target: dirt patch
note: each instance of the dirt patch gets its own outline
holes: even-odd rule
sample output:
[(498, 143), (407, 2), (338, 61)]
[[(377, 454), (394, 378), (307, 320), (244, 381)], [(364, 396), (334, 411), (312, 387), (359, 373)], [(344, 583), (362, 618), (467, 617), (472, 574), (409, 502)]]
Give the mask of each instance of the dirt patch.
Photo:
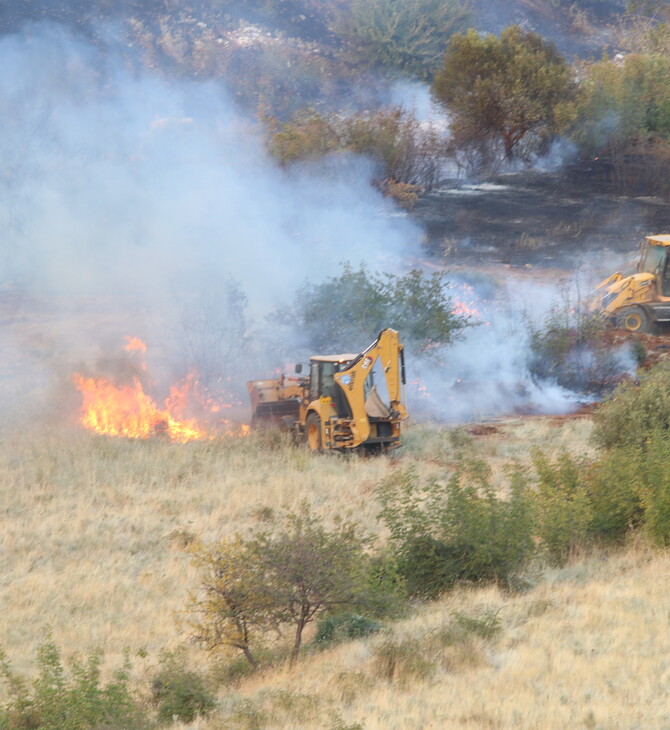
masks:
[(500, 433), (499, 429), (495, 426), (490, 424), (474, 424), (466, 428), (467, 433), (472, 436), (489, 436)]

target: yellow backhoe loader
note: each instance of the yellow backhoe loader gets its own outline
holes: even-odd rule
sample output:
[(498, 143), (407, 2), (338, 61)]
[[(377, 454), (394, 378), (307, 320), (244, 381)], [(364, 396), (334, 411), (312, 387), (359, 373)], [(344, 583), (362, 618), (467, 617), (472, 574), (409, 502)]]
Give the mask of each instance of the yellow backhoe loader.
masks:
[(593, 309), (612, 321), (616, 326), (635, 332), (651, 333), (657, 329), (657, 325), (670, 322), (670, 234), (647, 236), (641, 244), (636, 274), (625, 276), (618, 272), (603, 281), (596, 287), (592, 301)]
[[(254, 380), (247, 383), (252, 405), (252, 427), (275, 425), (287, 427), (306, 440), (310, 450), (348, 450), (358, 448), (388, 450), (400, 445), (401, 421), (407, 417), (402, 391), (405, 380), (404, 350), (395, 330), (389, 328), (382, 331), (374, 342), (360, 354), (344, 354), (311, 357), (309, 375), (302, 377), (288, 377), (284, 375), (268, 380)], [(302, 373), (302, 365), (296, 365), (296, 373)], [(375, 374), (380, 382), (375, 383)]]

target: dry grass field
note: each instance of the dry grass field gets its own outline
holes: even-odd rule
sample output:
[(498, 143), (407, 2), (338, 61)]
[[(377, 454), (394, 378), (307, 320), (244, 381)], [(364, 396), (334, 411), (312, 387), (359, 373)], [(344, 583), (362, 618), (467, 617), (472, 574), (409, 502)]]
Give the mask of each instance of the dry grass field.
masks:
[[(356, 519), (373, 533), (380, 533), (375, 488), (395, 470), (412, 464), (424, 475), (441, 472), (462, 449), (487, 460), (501, 489), (505, 487), (504, 465), (511, 460), (525, 461), (534, 447), (582, 452), (588, 449), (589, 419), (526, 418), (480, 427), (447, 430), (425, 426), (410, 427), (403, 450), (385, 457), (316, 455), (269, 436), (178, 444), (157, 440), (135, 441), (96, 436), (71, 427), (3, 431), (0, 453), (0, 489), (2, 550), (0, 608), (3, 618), (0, 640), (14, 669), (28, 675), (35, 670), (35, 650), (50, 629), (66, 660), (101, 649), (109, 665), (118, 666), (127, 648), (133, 661), (133, 681), (145, 692), (162, 650), (186, 646), (188, 663), (203, 673), (216, 666), (215, 658), (187, 642), (177, 620), (199, 578), (182, 547), (197, 539), (211, 541), (255, 525), (282, 506), (295, 507), (305, 500), (326, 519), (342, 515)], [(670, 557), (637, 543), (623, 552), (576, 558), (564, 569), (534, 568), (524, 592), (509, 595), (493, 588), (460, 590), (435, 603), (419, 606), (409, 619), (387, 624), (381, 634), (316, 653), (307, 651), (296, 669), (269, 669), (220, 691), (215, 713), (189, 727), (199, 728), (473, 728), (661, 728), (670, 726), (670, 624), (668, 608)], [(477, 629), (491, 625), (491, 636)]]

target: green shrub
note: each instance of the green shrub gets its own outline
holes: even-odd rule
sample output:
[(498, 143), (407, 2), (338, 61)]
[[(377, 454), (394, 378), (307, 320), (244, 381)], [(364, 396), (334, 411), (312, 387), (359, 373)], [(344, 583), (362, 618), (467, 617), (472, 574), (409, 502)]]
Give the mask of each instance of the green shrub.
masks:
[(533, 554), (532, 515), (526, 478), (517, 471), (513, 476), (509, 498), (503, 498), (496, 495), (491, 484), (488, 468), (480, 462), (460, 463), (454, 474), (421, 483), (413, 470), (398, 472), (392, 480), (380, 488), (379, 494), (382, 505), (381, 517), (389, 529), (399, 571), (405, 581), (410, 595), (428, 598), (437, 596), (458, 581), (492, 581), (508, 584)]
[[(670, 436), (666, 433), (659, 433), (647, 440), (644, 448), (621, 450), (621, 461), (626, 461), (627, 468), (621, 472), (620, 478), (629, 485), (637, 502), (637, 522), (642, 524), (643, 531), (657, 544), (663, 546), (670, 545), (670, 471), (668, 467), (670, 456)], [(613, 460), (614, 456), (611, 451), (605, 458), (606, 463)]]
[(635, 446), (644, 448), (646, 443), (660, 433), (667, 433), (670, 428), (670, 367), (665, 364), (660, 364), (639, 377), (639, 387), (635, 382), (629, 381), (618, 386), (611, 396), (597, 407), (594, 414), (594, 424), (593, 439), (597, 445), (606, 448), (612, 448), (618, 446)]
[(321, 618), (317, 625), (315, 641), (318, 646), (324, 648), (334, 643), (347, 640), (366, 637), (380, 631), (381, 625), (372, 618), (352, 613), (343, 613)]
[(454, 613), (454, 626), (465, 636), (475, 636), (487, 640), (493, 639), (502, 631), (502, 625), (498, 611), (485, 609), (473, 615), (470, 615), (458, 612)]
[(183, 664), (183, 659), (180, 655), (167, 653), (162, 658), (160, 671), (153, 680), (151, 689), (153, 702), (158, 709), (158, 719), (165, 722), (169, 722), (176, 718), (183, 722), (191, 722), (199, 716), (206, 716), (215, 706), (214, 696), (208, 689), (202, 676), (195, 672), (186, 669)]
[(112, 681), (103, 685), (100, 678), (100, 655), (94, 653), (85, 661), (74, 661), (68, 672), (61, 662), (60, 651), (50, 637), (37, 650), (37, 676), (31, 686), (13, 673), (4, 655), (0, 651), (0, 675), (9, 687), (9, 701), (0, 711), (3, 727), (9, 730), (82, 730), (86, 728), (103, 728), (107, 730), (144, 730), (154, 726), (147, 714), (132, 694), (128, 685), (130, 664), (126, 664), (114, 673)]
[(606, 325), (601, 319), (579, 312), (568, 301), (564, 305), (553, 307), (540, 324), (528, 323), (530, 349), (529, 368), (533, 375), (544, 380), (553, 380), (563, 387), (575, 391), (599, 394), (611, 387), (621, 370), (615, 348), (603, 336)]
[(429, 79), (442, 60), (449, 39), (453, 33), (465, 29), (471, 19), (469, 11), (456, 0), (354, 0), (351, 5), (343, 4), (335, 29), (349, 45), (350, 51), (355, 60), (376, 68), (396, 71), (422, 79)]
[(317, 160), (329, 154), (348, 152), (370, 158), (374, 164), (374, 181), (385, 194), (410, 197), (422, 188), (431, 188), (437, 183), (447, 152), (445, 139), (436, 129), (421, 123), (413, 113), (401, 107), (393, 107), (372, 113), (364, 112), (349, 115), (320, 113), (309, 109), (296, 115), (289, 121), (274, 128), (269, 144), (270, 151), (284, 166), (303, 161)]
[(534, 465), (538, 475), (537, 487), (534, 493), (538, 533), (542, 544), (552, 562), (559, 564), (563, 562), (579, 547), (587, 543), (590, 535), (589, 529), (593, 516), (593, 510), (586, 485), (582, 477), (583, 462), (564, 453), (552, 463), (544, 454), (537, 452), (534, 457)]
[(452, 312), (454, 308), (448, 293), (449, 283), (440, 272), (428, 275), (416, 269), (403, 276), (373, 274), (363, 266), (356, 270), (345, 264), (342, 273), (318, 284), (307, 285), (299, 291), (292, 306), (274, 313), (273, 319), (277, 324), (296, 327), (315, 351), (338, 348), (348, 351), (355, 347), (363, 348), (381, 329), (391, 326), (401, 333), (403, 342), (414, 350), (431, 351), (434, 347), (451, 343), (468, 324), (467, 319)]
[(592, 512), (591, 522), (589, 530), (595, 541), (607, 543), (622, 543), (630, 532), (640, 527), (644, 520), (644, 508), (641, 497), (640, 481), (646, 459), (643, 453), (634, 448), (616, 448), (605, 453), (591, 465), (583, 467), (583, 477), (587, 486)]

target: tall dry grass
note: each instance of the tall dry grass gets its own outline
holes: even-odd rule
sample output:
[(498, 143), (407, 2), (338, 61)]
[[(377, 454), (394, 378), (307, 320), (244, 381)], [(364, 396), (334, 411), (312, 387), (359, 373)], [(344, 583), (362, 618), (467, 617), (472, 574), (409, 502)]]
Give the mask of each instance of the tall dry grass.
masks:
[[(508, 460), (527, 461), (533, 448), (585, 450), (591, 425), (588, 419), (565, 421), (533, 418), (499, 423), (494, 431), (411, 426), (402, 450), (383, 457), (316, 455), (269, 435), (178, 445), (157, 441), (135, 441), (97, 437), (69, 427), (0, 432), (1, 641), (15, 670), (29, 675), (34, 669), (34, 653), (49, 626), (66, 659), (101, 648), (110, 664), (117, 667), (128, 647), (137, 681), (145, 686), (157, 664), (159, 652), (185, 643), (176, 621), (199, 577), (182, 548), (194, 539), (213, 540), (268, 520), (281, 506), (296, 507), (305, 500), (326, 519), (346, 514), (378, 534), (376, 487), (396, 469), (412, 464), (424, 475), (443, 472), (463, 450), (489, 461), (502, 489)], [(505, 595), (494, 589), (464, 590), (417, 610), (411, 619), (392, 625), (385, 634), (305, 656), (295, 671), (272, 669), (244, 680), (236, 691), (221, 689), (217, 713), (193, 726), (209, 730), (221, 727), (316, 728), (363, 724), (366, 730), (381, 728), (452, 727), (474, 728), (663, 727), (670, 723), (665, 707), (670, 685), (670, 625), (667, 606), (670, 558), (637, 547), (617, 556), (594, 558), (534, 577), (535, 585), (522, 595)], [(455, 643), (446, 640), (458, 614), (469, 616), (496, 615), (501, 629), (494, 639), (473, 635)], [(210, 667), (212, 657), (191, 646), (188, 660), (202, 671)]]

